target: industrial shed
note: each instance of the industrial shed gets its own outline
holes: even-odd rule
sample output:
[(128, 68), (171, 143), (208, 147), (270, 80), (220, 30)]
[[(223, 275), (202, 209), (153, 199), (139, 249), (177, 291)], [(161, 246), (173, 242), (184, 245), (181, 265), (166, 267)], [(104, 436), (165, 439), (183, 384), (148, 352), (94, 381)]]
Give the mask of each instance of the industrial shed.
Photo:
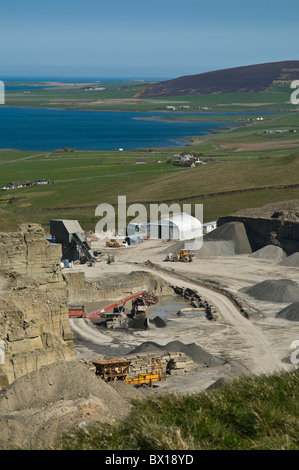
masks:
[(162, 218), (154, 222), (150, 222), (148, 225), (148, 234), (150, 238), (155, 239), (187, 240), (197, 238), (202, 235), (202, 225), (200, 221), (194, 217), (189, 215), (190, 214), (182, 213), (168, 217)]
[(50, 231), (52, 238), (52, 242), (58, 243), (62, 245), (62, 259), (64, 260), (75, 261), (79, 259), (80, 255), (85, 257), (88, 261), (93, 259), (93, 253), (86, 241), (85, 237), (84, 232), (77, 220), (59, 219), (51, 219), (50, 222)]

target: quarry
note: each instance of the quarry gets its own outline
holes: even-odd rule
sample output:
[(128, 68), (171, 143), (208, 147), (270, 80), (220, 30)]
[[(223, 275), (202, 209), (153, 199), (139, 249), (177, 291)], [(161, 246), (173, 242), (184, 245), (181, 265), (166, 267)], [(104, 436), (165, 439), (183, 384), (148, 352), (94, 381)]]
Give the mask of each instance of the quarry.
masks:
[[(124, 418), (132, 407), (131, 400), (167, 393), (186, 394), (213, 390), (242, 374), (268, 374), (281, 370), (291, 370), (298, 367), (293, 343), (299, 340), (299, 208), (296, 200), (282, 203), (265, 206), (259, 210), (249, 210), (217, 220), (217, 228), (205, 235), (202, 248), (196, 251), (192, 262), (178, 262), (166, 261), (168, 253), (179, 253), (184, 247), (184, 240), (143, 239), (140, 243), (117, 247), (108, 246), (92, 232), (84, 239), (77, 235), (77, 242), (86, 258), (84, 262), (62, 263), (64, 245), (50, 239), (40, 225), (32, 224), (21, 225), (18, 232), (0, 233), (0, 360), (0, 449), (24, 448), (37, 449), (50, 448), (63, 432), (97, 423), (112, 423)], [(104, 380), (96, 374), (98, 367), (112, 362), (131, 365), (123, 380)], [(151, 373), (153, 364), (160, 364), (163, 374), (151, 385), (136, 386), (130, 380)], [(145, 292), (150, 293), (153, 299), (142, 312), (130, 317), (134, 303)], [(104, 308), (117, 304), (126, 308), (117, 311)], [(71, 316), (70, 311), (80, 308), (85, 313)]]

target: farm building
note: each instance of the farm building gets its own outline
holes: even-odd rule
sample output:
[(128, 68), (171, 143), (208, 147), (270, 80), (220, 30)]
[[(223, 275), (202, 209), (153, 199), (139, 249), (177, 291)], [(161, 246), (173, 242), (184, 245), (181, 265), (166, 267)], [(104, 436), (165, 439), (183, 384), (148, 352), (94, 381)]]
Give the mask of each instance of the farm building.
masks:
[(21, 188), (29, 186), (31, 186), (31, 183), (29, 182), (9, 182), (6, 186), (1, 189), (4, 190), (8, 190), (12, 189)]
[(170, 217), (161, 218), (161, 219), (154, 222), (150, 222), (148, 225), (148, 232), (149, 238), (156, 239), (186, 240), (196, 238), (202, 236), (202, 226), (201, 222), (197, 219), (185, 213), (181, 213)]

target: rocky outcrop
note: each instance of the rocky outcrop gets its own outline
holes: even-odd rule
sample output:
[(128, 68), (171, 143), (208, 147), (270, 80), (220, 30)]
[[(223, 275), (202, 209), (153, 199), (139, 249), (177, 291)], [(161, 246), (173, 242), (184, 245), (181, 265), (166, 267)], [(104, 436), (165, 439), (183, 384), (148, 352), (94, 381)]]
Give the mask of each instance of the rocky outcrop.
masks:
[(1, 345), (0, 368), (0, 389), (5, 387), (20, 377), (38, 369), (42, 366), (51, 364), (59, 360), (75, 360), (75, 352), (73, 348), (73, 334), (70, 327), (67, 305), (67, 292), (60, 265), (61, 251), (61, 246), (48, 243), (43, 229), (37, 225), (21, 226), (18, 233), (0, 233), (0, 341)]
[(247, 235), (250, 244), (253, 252), (257, 251), (265, 246), (270, 244), (278, 246), (282, 249), (289, 255), (299, 250), (299, 219), (296, 221), (290, 221), (279, 218), (253, 217), (243, 216), (230, 216), (220, 217), (217, 222), (217, 226), (220, 227), (226, 224), (234, 222), (243, 222)]
[(45, 284), (47, 289), (53, 288), (56, 289), (65, 287), (60, 266), (60, 261), (62, 254), (62, 249), (60, 244), (55, 244), (49, 243), (46, 239), (46, 235), (42, 227), (36, 224), (21, 225), (18, 232), (4, 233), (0, 233), (0, 265), (1, 269), (12, 271), (39, 279), (39, 281)]
[(152, 292), (156, 295), (172, 295), (173, 291), (169, 284), (157, 276), (147, 272), (139, 271), (133, 272), (128, 275), (123, 275), (111, 276), (107, 279), (102, 281), (92, 282), (86, 281), (84, 273), (80, 272), (76, 273), (64, 273), (64, 278), (66, 282), (69, 300), (74, 303), (79, 302), (98, 301), (108, 299), (115, 299), (138, 292), (143, 290)]

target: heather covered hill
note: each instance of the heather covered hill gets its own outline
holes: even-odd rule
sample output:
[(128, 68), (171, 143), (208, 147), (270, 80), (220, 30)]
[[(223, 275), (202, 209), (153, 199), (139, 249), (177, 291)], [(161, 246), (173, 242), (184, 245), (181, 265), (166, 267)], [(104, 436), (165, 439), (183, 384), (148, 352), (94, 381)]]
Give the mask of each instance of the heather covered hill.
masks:
[(219, 93), (254, 92), (266, 91), (273, 82), (284, 82), (299, 79), (299, 60), (287, 61), (267, 63), (226, 69), (194, 75), (184, 76), (174, 79), (148, 85), (139, 96), (143, 98), (148, 97), (188, 95)]

